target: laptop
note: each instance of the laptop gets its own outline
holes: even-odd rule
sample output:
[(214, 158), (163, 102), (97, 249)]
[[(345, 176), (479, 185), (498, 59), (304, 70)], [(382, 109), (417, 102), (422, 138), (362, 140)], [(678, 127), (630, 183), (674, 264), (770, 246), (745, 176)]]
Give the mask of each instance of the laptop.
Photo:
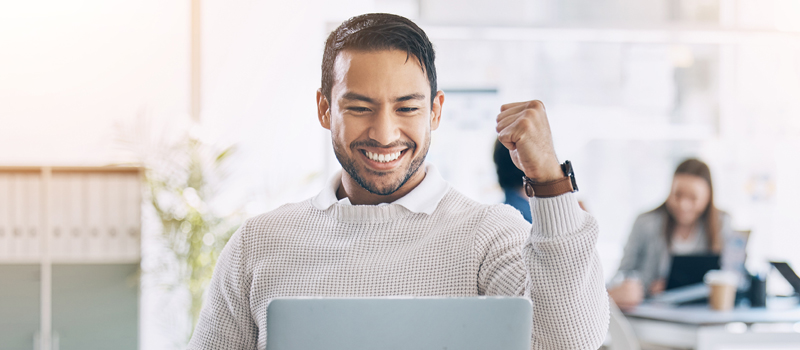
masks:
[(267, 350), (300, 350), (323, 349), (336, 350), (397, 349), (454, 349), (467, 350), (490, 349), (531, 350), (532, 306), (530, 299), (517, 297), (427, 298), (392, 297), (388, 298), (275, 298), (267, 306)]
[(772, 261), (770, 262), (781, 274), (790, 284), (794, 289), (796, 294), (800, 294), (800, 278), (786, 262), (776, 262)]
[(699, 283), (703, 283), (703, 278), (706, 273), (711, 270), (720, 269), (720, 256), (713, 254), (705, 254), (703, 255), (677, 255), (672, 257), (671, 269), (669, 273), (665, 290), (687, 286)]

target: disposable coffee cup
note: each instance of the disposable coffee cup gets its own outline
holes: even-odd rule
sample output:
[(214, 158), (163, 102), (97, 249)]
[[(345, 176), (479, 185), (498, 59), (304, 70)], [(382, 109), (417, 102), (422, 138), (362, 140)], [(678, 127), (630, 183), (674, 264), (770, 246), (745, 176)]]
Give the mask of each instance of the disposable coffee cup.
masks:
[(710, 287), (709, 300), (709, 304), (712, 310), (723, 311), (732, 309), (734, 305), (735, 297), (738, 284), (738, 275), (732, 271), (712, 270), (704, 275), (704, 282)]

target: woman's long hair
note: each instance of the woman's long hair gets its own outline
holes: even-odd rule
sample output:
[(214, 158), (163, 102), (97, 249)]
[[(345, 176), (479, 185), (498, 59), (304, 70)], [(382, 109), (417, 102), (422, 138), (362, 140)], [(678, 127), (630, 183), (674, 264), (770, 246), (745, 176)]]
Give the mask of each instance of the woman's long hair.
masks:
[[(705, 180), (709, 187), (709, 201), (704, 213), (697, 219), (703, 221), (708, 244), (708, 248), (711, 252), (720, 253), (722, 249), (722, 239), (720, 231), (720, 213), (714, 204), (713, 188), (710, 170), (707, 164), (697, 159), (687, 159), (678, 166), (674, 174), (675, 175), (683, 174), (696, 176)], [(663, 211), (666, 215), (667, 219), (665, 224), (664, 235), (667, 243), (667, 247), (671, 247), (672, 239), (677, 223), (672, 213), (668, 210), (666, 201), (654, 211)]]

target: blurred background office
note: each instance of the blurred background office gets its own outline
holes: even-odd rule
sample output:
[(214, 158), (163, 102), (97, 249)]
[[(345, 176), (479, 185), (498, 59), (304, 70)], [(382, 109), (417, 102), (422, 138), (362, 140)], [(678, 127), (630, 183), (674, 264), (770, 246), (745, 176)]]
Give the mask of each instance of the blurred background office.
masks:
[[(456, 188), (480, 202), (495, 203), (504, 201), (491, 156), (495, 139), (494, 120), (502, 103), (539, 98), (546, 104), (560, 160), (572, 160), (580, 189), (579, 198), (602, 226), (598, 245), (606, 278), (614, 277), (635, 216), (659, 206), (669, 193), (673, 170), (684, 158), (697, 157), (708, 163), (712, 170), (716, 206), (730, 214), (734, 230), (751, 230), (747, 267), (766, 271), (767, 259), (784, 260), (800, 267), (800, 91), (800, 0), (443, 0), (265, 1), (253, 0), (115, 1), (36, 1), (0, 1), (0, 166), (16, 167), (86, 167), (125, 164), (153, 170), (142, 182), (141, 250), (125, 261), (141, 262), (141, 272), (116, 272), (135, 286), (133, 313), (137, 346), (142, 349), (181, 349), (191, 331), (190, 301), (203, 286), (164, 282), (165, 257), (173, 253), (163, 232), (193, 232), (198, 225), (208, 228), (196, 242), (208, 252), (194, 260), (197, 266), (213, 265), (213, 252), (224, 244), (225, 236), (243, 219), (316, 194), (338, 166), (326, 131), (317, 124), (314, 100), (325, 36), (343, 20), (365, 12), (390, 12), (406, 16), (420, 24), (435, 45), (440, 86), (446, 97), (441, 128), (433, 133), (429, 159)], [(199, 224), (187, 221), (185, 209), (153, 208), (150, 196), (169, 187), (203, 218)], [(787, 294), (792, 288), (778, 278), (768, 279), (771, 293)], [(182, 184), (170, 184), (173, 161), (180, 163)], [(21, 260), (0, 254), (0, 266), (21, 266)], [(191, 185), (194, 168), (203, 169), (204, 180)], [(6, 296), (17, 288), (0, 280)]]

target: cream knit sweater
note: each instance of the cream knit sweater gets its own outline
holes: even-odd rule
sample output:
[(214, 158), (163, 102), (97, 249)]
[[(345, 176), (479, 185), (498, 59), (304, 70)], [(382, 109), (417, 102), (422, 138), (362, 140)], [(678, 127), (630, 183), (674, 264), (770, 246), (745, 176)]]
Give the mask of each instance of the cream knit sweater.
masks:
[(431, 215), (413, 212), (398, 204), (371, 206), (334, 204), (325, 210), (316, 209), (309, 200), (283, 206), (271, 212), (249, 219), (231, 238), (218, 261), (201, 316), (188, 349), (266, 349), (266, 307), (271, 298), (290, 296), (368, 297), (385, 296), (447, 296), (458, 297), (488, 295), (529, 296), (533, 304), (533, 349), (598, 349), (605, 337), (609, 320), (608, 301), (595, 244), (598, 232), (595, 218), (580, 209), (572, 193), (552, 198), (531, 198), (533, 225), (529, 224), (511, 206), (479, 204), (450, 188)]

